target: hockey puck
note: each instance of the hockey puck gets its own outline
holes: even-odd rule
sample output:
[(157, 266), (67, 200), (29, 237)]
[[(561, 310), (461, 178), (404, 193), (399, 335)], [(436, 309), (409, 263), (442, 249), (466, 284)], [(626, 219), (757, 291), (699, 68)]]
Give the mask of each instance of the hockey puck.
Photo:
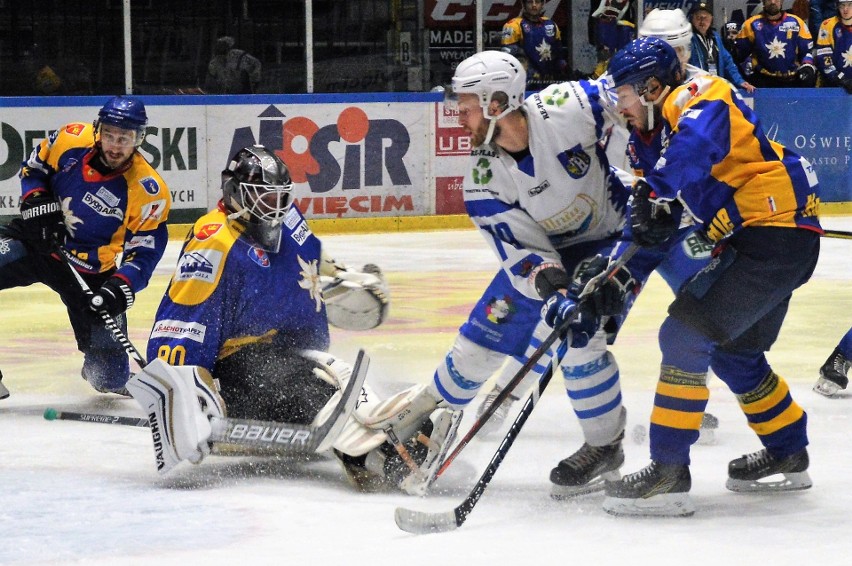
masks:
[(633, 427), (632, 432), (632, 437), (633, 441), (637, 444), (643, 444), (647, 435), (647, 430), (645, 426), (640, 424), (638, 424)]

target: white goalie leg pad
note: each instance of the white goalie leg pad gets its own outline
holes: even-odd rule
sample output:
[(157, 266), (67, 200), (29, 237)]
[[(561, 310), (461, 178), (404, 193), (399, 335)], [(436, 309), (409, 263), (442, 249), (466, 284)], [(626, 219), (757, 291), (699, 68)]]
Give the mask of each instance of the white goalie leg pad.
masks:
[(390, 303), (390, 292), (385, 278), (377, 266), (368, 263), (361, 271), (350, 269), (338, 272), (330, 282), (326, 282), (329, 278), (324, 278), (323, 296), (329, 323), (338, 328), (349, 330), (368, 330), (378, 326), (388, 318)]
[(375, 406), (369, 416), (363, 421), (367, 427), (380, 430), (392, 427), (400, 440), (404, 441), (412, 437), (420, 426), (438, 406), (439, 401), (426, 385), (419, 384), (399, 392)]
[(147, 415), (152, 435), (158, 472), (164, 474), (185, 459), (197, 465), (210, 452), (211, 417), (225, 417), (225, 404), (216, 390), (212, 379), (207, 371), (196, 366), (173, 367), (158, 359), (150, 363), (127, 382), (127, 389)]
[(356, 409), (352, 413), (341, 431), (333, 442), (333, 448), (347, 455), (357, 457), (366, 454), (388, 440), (387, 435), (384, 431), (369, 427), (364, 424), (364, 420), (368, 418), (373, 408), (379, 401), (377, 395), (366, 383), (362, 388), (361, 396), (356, 405)]

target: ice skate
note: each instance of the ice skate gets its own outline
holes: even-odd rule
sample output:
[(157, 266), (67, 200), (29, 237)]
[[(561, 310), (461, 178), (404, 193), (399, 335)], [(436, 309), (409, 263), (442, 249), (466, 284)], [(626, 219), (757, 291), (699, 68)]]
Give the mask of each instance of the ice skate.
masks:
[(551, 470), (550, 479), (552, 483), (551, 497), (558, 500), (570, 498), (602, 490), (606, 481), (618, 481), (621, 477), (619, 469), (624, 464), (624, 454), (622, 446), (623, 432), (613, 443), (599, 447), (590, 446), (586, 443), (576, 452), (560, 462), (556, 467)]
[[(491, 416), (487, 422), (481, 427), (480, 432), (485, 438), (495, 436), (505, 422), (512, 404), (519, 399), (510, 394)], [(476, 415), (477, 419), (481, 417), (485, 412), (494, 402), (503, 390), (499, 385), (495, 385), (478, 407)]]
[(692, 516), (695, 510), (688, 493), (691, 488), (691, 477), (688, 465), (666, 464), (652, 461), (649, 465), (637, 472), (625, 476), (619, 481), (607, 482), (605, 488), (606, 498), (603, 503), (603, 509), (610, 514), (620, 516)]
[(820, 378), (812, 390), (826, 397), (832, 397), (838, 394), (840, 390), (845, 390), (848, 384), (848, 379), (847, 375), (852, 363), (842, 354), (838, 348), (836, 348), (820, 369)]
[[(745, 455), (730, 462), (728, 469), (727, 489), (737, 492), (767, 492), (790, 491), (807, 489), (812, 486), (812, 482), (807, 471), (809, 464), (809, 457), (806, 449), (779, 460), (772, 456), (767, 450), (763, 450)], [(784, 478), (769, 479), (780, 475)]]
[(132, 396), (125, 385), (117, 388), (108, 388), (102, 385), (96, 384), (93, 379), (90, 379), (84, 367), (81, 371), (81, 377), (90, 384), (93, 389), (99, 393), (108, 394), (113, 393), (123, 397), (132, 398)]

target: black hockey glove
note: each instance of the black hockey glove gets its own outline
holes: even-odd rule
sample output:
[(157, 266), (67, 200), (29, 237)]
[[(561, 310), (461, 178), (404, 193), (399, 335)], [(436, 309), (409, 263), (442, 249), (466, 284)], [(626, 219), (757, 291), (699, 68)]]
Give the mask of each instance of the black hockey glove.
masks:
[(655, 247), (669, 239), (679, 228), (683, 207), (677, 200), (658, 204), (652, 187), (643, 180), (639, 178), (633, 187), (631, 199), (631, 224), (633, 239), (637, 244), (643, 247)]
[(135, 298), (135, 294), (126, 281), (116, 276), (112, 276), (104, 282), (100, 289), (96, 291), (90, 300), (90, 309), (96, 312), (106, 311), (110, 316), (115, 317), (125, 312), (133, 305)]
[(796, 71), (796, 76), (800, 87), (809, 88), (815, 87), (816, 83), (816, 68), (811, 64), (802, 64)]
[(846, 75), (843, 73), (839, 73), (838, 76), (839, 85), (845, 89), (848, 94), (852, 94), (852, 73)]
[[(623, 311), (628, 293), (632, 293), (637, 284), (626, 267), (622, 267), (614, 273), (611, 279), (603, 279), (591, 294), (586, 297), (593, 304), (597, 317), (620, 315)], [(610, 262), (610, 258), (598, 255), (585, 266), (571, 284), (568, 291), (568, 296), (577, 300), (590, 281), (597, 276), (606, 271)]]
[(29, 195), (22, 201), (20, 208), (23, 234), (30, 244), (40, 251), (47, 253), (53, 250), (54, 246), (64, 244), (67, 234), (60, 202), (54, 195), (44, 191), (39, 191)]

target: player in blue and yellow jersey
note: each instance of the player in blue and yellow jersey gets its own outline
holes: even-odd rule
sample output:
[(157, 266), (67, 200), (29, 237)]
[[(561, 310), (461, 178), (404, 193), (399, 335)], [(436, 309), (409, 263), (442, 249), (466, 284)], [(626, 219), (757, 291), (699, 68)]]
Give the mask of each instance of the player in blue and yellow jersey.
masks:
[(852, 0), (837, 0), (838, 15), (823, 21), (819, 31), (816, 43), (816, 63), (823, 79), (822, 86), (842, 86), (848, 93), (852, 94)]
[[(98, 392), (123, 392), (129, 375), (129, 361), (123, 349), (94, 311), (105, 309), (126, 333), (125, 311), (132, 306), (136, 294), (147, 286), (154, 269), (163, 254), (168, 238), (166, 223), (171, 204), (170, 192), (164, 181), (137, 150), (145, 135), (147, 116), (143, 101), (130, 97), (118, 96), (109, 100), (100, 110), (94, 124), (72, 123), (61, 127), (35, 148), (21, 168), (21, 216), (0, 232), (5, 243), (0, 248), (0, 289), (43, 283), (58, 293), (66, 306), (79, 350), (84, 353), (83, 375)], [(64, 253), (95, 294), (88, 300), (59, 253)], [(121, 265), (116, 264), (118, 254), (122, 254)]]
[(745, 79), (757, 88), (766, 87), (814, 87), (816, 80), (816, 70), (811, 52), (813, 48), (813, 38), (804, 21), (794, 14), (781, 10), (782, 0), (763, 0), (763, 12), (746, 20), (735, 41), (736, 50), (735, 59), (744, 63), (746, 69), (751, 68)]
[[(821, 229), (818, 219), (819, 187), (811, 164), (766, 136), (758, 119), (728, 82), (713, 75), (697, 76), (683, 84), (683, 71), (672, 48), (657, 37), (636, 40), (615, 55), (610, 66), (623, 114), (634, 123), (651, 111), (664, 121), (663, 153), (653, 170), (635, 182), (631, 202), (631, 227), (634, 241), (644, 247), (664, 245), (677, 232), (684, 211), (702, 226), (701, 238), (714, 245), (713, 260), (679, 290), (659, 333), (662, 362), (650, 427), (651, 465), (606, 486), (605, 510), (616, 515), (690, 515), (695, 511), (690, 499), (689, 446), (696, 441), (709, 394), (705, 381), (710, 366), (736, 395), (750, 425), (765, 449), (729, 462), (728, 488), (735, 491), (778, 491), (809, 488), (806, 413), (792, 398), (786, 381), (771, 369), (764, 355), (777, 337), (793, 291), (809, 279), (817, 262)], [(784, 481), (760, 481), (782, 472)]]
[(561, 38), (561, 33), (556, 23), (544, 15), (544, 0), (524, 0), (522, 13), (504, 24), (502, 34), (502, 50), (526, 61), (529, 80), (553, 81), (566, 78), (568, 73), (568, 67)]
[[(156, 378), (141, 371), (127, 385), (147, 412), (148, 398), (165, 398), (182, 388), (182, 367), (193, 366), (216, 379), (220, 398), (230, 417), (308, 424), (327, 415), (323, 408), (336, 404), (335, 391), (343, 390), (353, 368), (325, 353), (329, 345), (329, 322), (349, 330), (369, 329), (385, 321), (388, 309), (388, 289), (379, 268), (369, 265), (359, 272), (329, 258), (298, 208), (292, 205), (293, 184), (286, 164), (264, 146), (250, 146), (237, 151), (222, 174), (222, 199), (217, 207), (197, 221), (184, 244), (172, 279), (159, 307), (148, 344), (148, 359), (159, 358), (175, 370), (162, 369)], [(418, 490), (421, 473), (413, 474), (388, 441), (390, 426), (405, 445), (424, 475), (431, 475), (454, 436), (462, 414), (433, 405), (422, 409), (411, 404), (421, 385), (405, 390), (382, 402), (365, 384), (355, 413), (332, 445), (349, 476), (360, 486), (388, 481), (393, 485)], [(188, 459), (197, 464), (208, 450), (206, 436), (201, 436), (193, 423), (206, 418), (191, 392), (184, 420), (173, 417), (172, 430), (182, 441), (175, 445), (174, 460)]]

